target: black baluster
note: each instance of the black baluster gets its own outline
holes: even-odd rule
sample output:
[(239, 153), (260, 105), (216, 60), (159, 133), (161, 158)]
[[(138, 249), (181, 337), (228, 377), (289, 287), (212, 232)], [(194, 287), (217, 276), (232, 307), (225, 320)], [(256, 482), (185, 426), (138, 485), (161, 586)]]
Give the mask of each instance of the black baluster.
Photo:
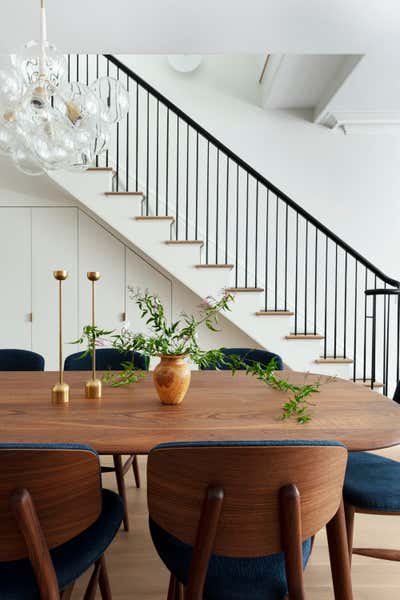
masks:
[(187, 125), (186, 148), (186, 216), (185, 235), (185, 239), (188, 240), (189, 211), (189, 125)]
[(344, 328), (343, 351), (343, 357), (346, 357), (347, 353), (347, 292), (348, 270), (348, 254), (349, 253), (345, 252), (345, 267), (344, 290)]
[[(363, 335), (364, 339), (363, 342), (364, 346), (363, 351), (363, 380), (365, 383), (367, 376), (366, 372), (367, 364), (367, 308), (367, 297), (368, 296), (364, 295), (364, 330)], [(366, 266), (365, 269), (365, 275), (364, 288), (366, 291), (368, 283), (368, 274)]]
[(236, 189), (237, 187), (236, 194), (236, 243), (235, 274), (235, 286), (238, 287), (238, 249), (239, 227), (239, 167), (237, 163), (236, 180)]
[(255, 286), (257, 289), (258, 283), (258, 223), (259, 201), (259, 183), (257, 179), (256, 186), (256, 193), (255, 216)]
[(211, 142), (207, 141), (207, 161), (206, 184), (206, 265), (210, 261), (208, 260), (209, 254), (209, 188), (210, 180), (209, 176), (210, 156), (210, 143)]
[(159, 101), (157, 98), (156, 113), (156, 215), (159, 216)]
[(308, 299), (308, 244), (309, 234), (308, 225), (308, 221), (306, 221), (305, 242), (305, 263), (304, 286), (304, 333), (307, 334), (307, 321)]
[(150, 144), (149, 132), (150, 128), (150, 113), (149, 96), (149, 92), (147, 92), (147, 100), (146, 123), (146, 130), (147, 128), (146, 135), (146, 215), (149, 215), (149, 166)]
[[(119, 191), (119, 183), (120, 179), (119, 168), (119, 142), (120, 124), (121, 123), (117, 122), (116, 127), (116, 191)], [(117, 69), (117, 80), (119, 80), (119, 69)]]
[[(128, 111), (126, 118), (126, 163), (125, 168), (126, 172), (125, 189), (128, 192), (130, 188), (129, 183), (129, 165), (130, 151), (129, 140), (130, 118), (130, 112)], [(129, 95), (130, 87), (130, 81), (127, 75), (126, 82), (126, 87), (128, 94), (130, 100), (130, 93)]]
[(299, 215), (300, 214), (296, 213), (296, 222), (295, 245), (295, 309), (294, 330), (294, 334), (297, 334), (298, 330), (298, 262), (299, 250), (298, 246), (299, 238)]
[(168, 215), (168, 209), (169, 187), (169, 133), (170, 111), (168, 107), (167, 110), (167, 115), (166, 138), (166, 191), (165, 193), (166, 199), (165, 214)]
[(284, 272), (284, 310), (287, 311), (288, 303), (287, 299), (288, 295), (288, 206), (286, 203), (285, 210), (285, 256), (284, 263), (285, 261)]
[(180, 154), (179, 149), (180, 145), (179, 132), (180, 119), (177, 115), (177, 135), (176, 139), (177, 147), (176, 157), (177, 155), (176, 170), (176, 198), (175, 217), (175, 221), (176, 239), (179, 240), (179, 228), (178, 230), (179, 222), (179, 166)]
[(334, 358), (338, 357), (337, 356), (337, 315), (338, 293), (338, 247), (336, 243), (335, 250), (335, 277), (334, 300)]
[(245, 234), (245, 288), (249, 287), (248, 286), (248, 243), (249, 221), (249, 174), (247, 171), (246, 182), (246, 211)]
[(197, 241), (198, 237), (198, 211), (199, 189), (199, 134), (197, 131), (196, 136), (196, 180), (195, 203), (195, 238)]
[(358, 304), (358, 262), (359, 261), (355, 260), (355, 282), (354, 313), (354, 328), (353, 351), (353, 381), (356, 381), (357, 371), (357, 318), (358, 310), (357, 312)]
[(328, 249), (329, 251), (328, 242), (328, 238), (326, 235), (325, 254), (325, 287), (324, 308), (325, 312), (324, 317), (324, 358), (328, 357), (327, 356), (327, 330), (328, 324), (327, 319), (328, 307), (327, 302), (328, 304), (328, 264), (329, 266), (328, 257)]
[(278, 256), (279, 234), (279, 203), (278, 196), (276, 196), (276, 212), (275, 235), (275, 295), (274, 293), (275, 299), (275, 311), (279, 310), (278, 309)]
[(315, 228), (315, 244), (314, 277), (314, 335), (317, 335), (317, 307), (318, 285), (318, 230), (319, 229)]
[(219, 178), (220, 156), (220, 152), (217, 148), (217, 155), (216, 178), (216, 216), (215, 229), (216, 233), (215, 237), (216, 241), (215, 256), (215, 263), (218, 264), (218, 255), (219, 233)]
[(139, 171), (139, 85), (137, 82), (136, 89), (136, 149), (135, 158), (136, 162), (135, 166), (136, 186), (136, 191), (139, 191), (139, 183), (138, 179)]

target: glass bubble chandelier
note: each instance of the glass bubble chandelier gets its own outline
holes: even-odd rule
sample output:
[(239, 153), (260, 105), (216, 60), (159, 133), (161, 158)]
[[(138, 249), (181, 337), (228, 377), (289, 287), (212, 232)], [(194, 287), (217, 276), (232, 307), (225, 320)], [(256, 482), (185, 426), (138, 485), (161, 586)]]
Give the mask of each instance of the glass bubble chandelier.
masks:
[(106, 150), (110, 142), (111, 126), (126, 116), (129, 106), (128, 93), (119, 81), (111, 77), (101, 77), (89, 86), (79, 82), (67, 82), (67, 62), (65, 56), (57, 52), (56, 48), (47, 41), (45, 0), (40, 0), (41, 10), (41, 29), (40, 42), (33, 41), (27, 42), (18, 54), (11, 56), (10, 64), (0, 69), (0, 153), (10, 156), (19, 170), (28, 175), (37, 175), (54, 170), (84, 170), (92, 165), (96, 157)]

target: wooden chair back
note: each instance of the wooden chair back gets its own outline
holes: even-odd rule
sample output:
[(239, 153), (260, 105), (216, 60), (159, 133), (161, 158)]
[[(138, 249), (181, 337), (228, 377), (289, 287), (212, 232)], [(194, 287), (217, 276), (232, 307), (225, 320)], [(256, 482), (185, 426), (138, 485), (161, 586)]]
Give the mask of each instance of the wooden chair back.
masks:
[(194, 546), (204, 505), (208, 490), (220, 490), (223, 496), (212, 551), (218, 554), (231, 557), (252, 557), (273, 554), (284, 550), (284, 542), (282, 534), (282, 491), (291, 486), (299, 492), (301, 508), (301, 539), (305, 540), (321, 529), (336, 513), (341, 502), (343, 481), (347, 459), (347, 451), (342, 445), (326, 442), (289, 442), (237, 442), (164, 444), (153, 449), (148, 459), (148, 501), (150, 517), (160, 526), (181, 541)]
[(0, 561), (9, 561), (27, 557), (29, 553), (25, 539), (18, 525), (15, 507), (15, 497), (24, 498), (23, 491), (28, 492), (40, 523), (48, 549), (53, 548), (71, 539), (89, 527), (99, 517), (101, 510), (101, 486), (99, 462), (97, 454), (89, 448), (69, 445), (24, 445), (0, 444)]

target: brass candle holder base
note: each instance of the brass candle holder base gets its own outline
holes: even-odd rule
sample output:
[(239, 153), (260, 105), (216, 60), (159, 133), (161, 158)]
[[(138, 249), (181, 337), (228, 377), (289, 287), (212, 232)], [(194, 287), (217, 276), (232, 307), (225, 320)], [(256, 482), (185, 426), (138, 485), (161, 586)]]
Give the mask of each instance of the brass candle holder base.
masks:
[(102, 396), (102, 383), (100, 379), (92, 379), (88, 381), (87, 380), (85, 387), (85, 395), (87, 399), (100, 399)]
[(69, 385), (66, 383), (57, 383), (52, 390), (52, 399), (53, 403), (58, 404), (65, 404), (69, 402)]

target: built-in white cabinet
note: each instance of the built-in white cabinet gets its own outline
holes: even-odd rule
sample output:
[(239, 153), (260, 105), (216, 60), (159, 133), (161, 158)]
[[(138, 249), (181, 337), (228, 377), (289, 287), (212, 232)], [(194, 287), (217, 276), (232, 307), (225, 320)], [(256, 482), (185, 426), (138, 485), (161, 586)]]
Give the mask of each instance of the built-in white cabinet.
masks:
[(65, 207), (44, 208), (34, 207), (32, 211), (32, 349), (45, 357), (47, 370), (56, 370), (58, 366), (58, 283), (53, 276), (53, 270), (64, 269), (70, 274), (63, 284), (63, 352), (65, 356), (77, 350), (76, 346), (70, 344), (78, 338), (78, 209), (73, 207)]
[(101, 279), (95, 284), (96, 302), (96, 324), (100, 327), (106, 329), (121, 329), (125, 308), (125, 247), (120, 241), (84, 213), (80, 211), (79, 216), (79, 320), (81, 329), (84, 325), (91, 323), (91, 284), (87, 278), (87, 271), (100, 271)]
[(13, 208), (4, 207), (0, 209), (0, 279), (1, 283), (0, 304), (0, 348), (14, 348), (31, 349), (31, 324), (30, 320), (31, 306), (31, 209), (27, 207), (17, 207)]

